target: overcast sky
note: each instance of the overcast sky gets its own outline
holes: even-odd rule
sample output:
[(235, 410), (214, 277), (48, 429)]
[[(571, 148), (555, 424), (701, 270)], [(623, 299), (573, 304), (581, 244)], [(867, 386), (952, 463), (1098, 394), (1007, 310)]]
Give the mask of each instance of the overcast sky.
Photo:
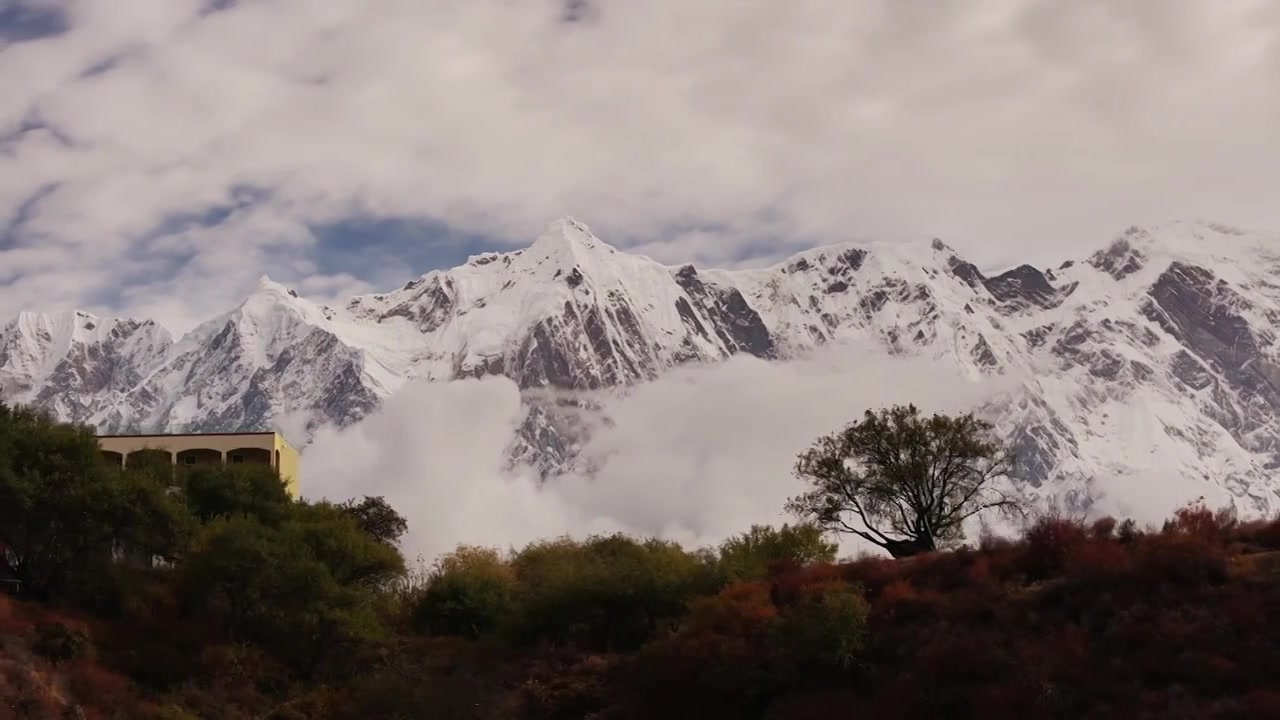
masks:
[(207, 0), (0, 0), (0, 318), (22, 309), (64, 309), (150, 315), (178, 330), (234, 304), (263, 272), (317, 298), (390, 287), (476, 252), (525, 245), (553, 218), (568, 213), (586, 222), (606, 241), (671, 262), (693, 260), (712, 265), (758, 264), (813, 244), (862, 238), (943, 238), (985, 267), (1080, 257), (1128, 225), (1201, 218), (1261, 229), (1280, 229), (1280, 3), (1273, 0)]

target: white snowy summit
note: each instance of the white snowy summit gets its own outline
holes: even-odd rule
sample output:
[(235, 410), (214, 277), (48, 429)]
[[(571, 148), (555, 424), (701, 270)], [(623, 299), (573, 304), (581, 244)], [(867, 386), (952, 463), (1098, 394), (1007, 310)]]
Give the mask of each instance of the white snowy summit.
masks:
[(831, 246), (804, 252), (768, 270), (729, 271), (671, 267), (612, 248), (571, 217), (556, 221), (526, 250), (472, 257), (461, 267), (430, 273), (390, 293), (353, 298), (341, 308), (318, 305), (267, 279), (239, 307), (204, 324), (176, 342), (151, 321), (96, 318), (83, 313), (23, 314), (0, 329), (0, 396), (48, 408), (61, 417), (112, 430), (242, 430), (295, 422), (309, 431), (325, 424), (347, 425), (360, 419), (408, 380), (506, 375), (526, 391), (531, 410), (512, 455), (553, 472), (571, 465), (583, 431), (577, 420), (594, 392), (644, 382), (683, 362), (714, 362), (741, 352), (768, 359), (792, 358), (830, 342), (857, 342), (896, 355), (922, 354), (955, 364), (971, 378), (1001, 372), (1027, 380), (1005, 403), (985, 410), (1015, 439), (1023, 480), (1084, 501), (1090, 479), (1132, 473), (1170, 473), (1227, 489), (1243, 509), (1273, 512), (1280, 504), (1280, 370), (1280, 237), (1248, 234), (1216, 225), (1180, 223), (1149, 229), (1132, 228), (1098, 252), (1047, 270), (1024, 265), (989, 278), (941, 242)]

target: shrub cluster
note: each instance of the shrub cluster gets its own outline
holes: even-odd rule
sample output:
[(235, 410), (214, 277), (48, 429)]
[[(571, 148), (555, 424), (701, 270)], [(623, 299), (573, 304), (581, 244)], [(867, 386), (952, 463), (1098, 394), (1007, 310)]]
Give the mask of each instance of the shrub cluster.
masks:
[[(919, 554), (907, 560), (868, 558), (836, 563), (832, 539), (815, 526), (754, 527), (714, 548), (688, 550), (670, 542), (615, 535), (537, 541), (517, 550), (461, 546), (411, 579), (396, 544), (406, 523), (378, 497), (340, 505), (291, 501), (275, 475), (241, 468), (192, 472), (174, 483), (168, 469), (139, 467), (127, 473), (101, 465), (88, 432), (0, 406), (0, 569), (24, 580), (25, 598), (0, 597), (0, 719), (53, 717), (183, 719), (410, 717), (549, 720), (908, 718), (1280, 717), (1280, 521), (1243, 523), (1197, 504), (1181, 509), (1159, 529), (1104, 518), (1089, 524), (1058, 516), (1039, 518), (1019, 540), (984, 537), (978, 547)], [(160, 568), (128, 559), (151, 554), (168, 559)]]

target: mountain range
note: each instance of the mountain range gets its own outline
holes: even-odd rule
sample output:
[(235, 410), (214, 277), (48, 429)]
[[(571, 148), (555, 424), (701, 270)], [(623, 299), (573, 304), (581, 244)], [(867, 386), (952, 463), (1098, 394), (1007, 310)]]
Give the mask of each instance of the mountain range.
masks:
[(0, 399), (44, 407), (60, 418), (89, 424), (103, 431), (232, 431), (286, 427), (302, 446), (320, 426), (354, 424), (409, 381), (506, 375), (522, 389), (530, 411), (511, 449), (511, 461), (530, 463), (549, 475), (579, 467), (579, 450), (604, 397), (688, 363), (714, 363), (739, 353), (782, 362), (835, 343), (855, 344), (894, 356), (927, 356), (973, 379), (1000, 375), (1017, 378), (1017, 389), (983, 410), (1011, 440), (1018, 456), (1018, 477), (1030, 489), (1048, 491), (1087, 506), (1095, 479), (1165, 472), (1222, 489), (1248, 512), (1275, 512), (1280, 502), (1280, 238), (1202, 222), (1129, 229), (1099, 249), (1049, 269), (1025, 265), (987, 276), (943, 242), (844, 244), (808, 250), (770, 268), (732, 271), (666, 265), (610, 247), (573, 218), (562, 218), (524, 250), (473, 256), (461, 267), (429, 273), (391, 292), (354, 297), (341, 306), (314, 303), (266, 277), (240, 305), (178, 338), (148, 319), (98, 317), (84, 312), (23, 313), (0, 328)]

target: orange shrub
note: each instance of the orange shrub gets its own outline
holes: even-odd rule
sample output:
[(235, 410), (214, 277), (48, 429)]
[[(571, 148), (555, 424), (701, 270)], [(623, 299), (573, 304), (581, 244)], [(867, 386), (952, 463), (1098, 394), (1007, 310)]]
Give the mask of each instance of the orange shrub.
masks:
[(777, 616), (778, 612), (770, 599), (770, 586), (764, 583), (744, 583), (730, 586), (715, 596), (694, 600), (684, 624), (686, 633), (709, 633), (724, 637), (751, 638)]

